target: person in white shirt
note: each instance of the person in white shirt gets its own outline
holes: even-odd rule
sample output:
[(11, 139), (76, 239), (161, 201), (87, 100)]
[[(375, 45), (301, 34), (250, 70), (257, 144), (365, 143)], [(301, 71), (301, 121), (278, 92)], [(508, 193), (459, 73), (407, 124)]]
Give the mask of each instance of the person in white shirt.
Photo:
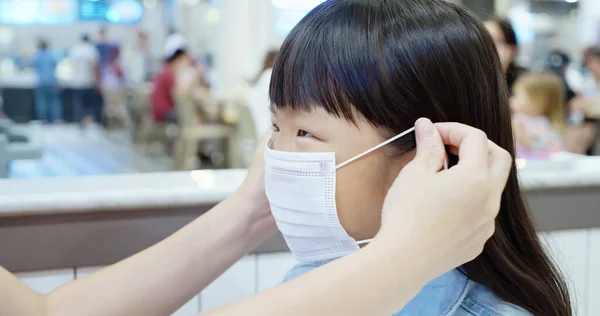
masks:
[(256, 132), (256, 137), (260, 138), (265, 129), (271, 126), (271, 114), (269, 96), (269, 89), (271, 78), (272, 69), (278, 52), (277, 50), (271, 50), (266, 54), (262, 69), (254, 80), (250, 82), (251, 88), (247, 101), (250, 112), (254, 120)]
[(73, 105), (74, 119), (79, 122), (85, 123), (91, 121), (100, 122), (102, 119), (102, 108), (101, 103), (97, 101), (98, 71), (98, 65), (100, 57), (97, 49), (91, 42), (88, 35), (84, 34), (79, 42), (72, 47), (68, 55), (72, 61), (74, 74), (72, 83), (73, 89)]

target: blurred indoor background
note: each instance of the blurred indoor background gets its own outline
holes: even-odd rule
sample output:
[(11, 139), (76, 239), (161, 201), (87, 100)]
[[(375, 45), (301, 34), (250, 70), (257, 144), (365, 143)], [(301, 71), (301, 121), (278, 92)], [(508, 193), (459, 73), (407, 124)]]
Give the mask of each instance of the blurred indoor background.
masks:
[[(0, 0), (0, 179), (0, 214), (0, 263), (38, 291), (46, 292), (115, 262), (162, 239), (231, 194), (243, 178), (259, 137), (270, 125), (268, 91), (271, 69), (279, 46), (298, 20), (324, 0)], [(529, 87), (540, 87), (532, 98), (548, 101), (532, 105), (549, 131), (543, 135), (553, 143), (547, 146), (528, 146), (530, 117), (515, 115), (517, 140), (519, 174), (538, 229), (556, 245), (551, 251), (567, 275), (578, 315), (600, 315), (600, 159), (598, 123), (600, 110), (600, 0), (448, 0), (469, 7), (486, 22), (501, 55), (514, 101)], [(294, 261), (280, 236), (239, 262), (176, 315), (189, 315), (225, 304), (278, 284)], [(553, 115), (542, 109), (554, 108)]]
[[(312, 8), (323, 1), (317, 0), (0, 0), (0, 98), (8, 134), (5, 144), (6, 158), (2, 160), (0, 176), (16, 178), (38, 178), (157, 171), (245, 167), (256, 142), (256, 131), (268, 127), (268, 112), (255, 109), (254, 104), (267, 102), (265, 93), (268, 77), (261, 77), (288, 32)], [(560, 52), (569, 58), (568, 67), (577, 92), (589, 93), (582, 83), (588, 70), (583, 66), (585, 49), (596, 44), (600, 35), (600, 5), (592, 0), (452, 0), (471, 8), (484, 18), (495, 16), (506, 18), (513, 25), (519, 44), (515, 64), (533, 71), (544, 70), (549, 52)], [(167, 119), (156, 113), (156, 78), (163, 66), (169, 50), (184, 49), (191, 72), (179, 72), (178, 86), (189, 79), (192, 86), (169, 101), (181, 107)], [(44, 96), (39, 80), (40, 72), (48, 72), (47, 65), (35, 65), (43, 41), (48, 54), (41, 57), (55, 63), (51, 94)], [(85, 43), (96, 48), (91, 71), (86, 63)], [(87, 87), (81, 85), (82, 76), (91, 76), (95, 82)], [(591, 145), (584, 153), (593, 153)]]

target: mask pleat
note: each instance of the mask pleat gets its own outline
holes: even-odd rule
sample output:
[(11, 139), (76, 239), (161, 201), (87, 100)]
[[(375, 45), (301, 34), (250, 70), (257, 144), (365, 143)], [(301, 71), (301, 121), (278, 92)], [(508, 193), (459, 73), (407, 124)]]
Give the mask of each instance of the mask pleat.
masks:
[(295, 224), (306, 225), (309, 223), (315, 226), (330, 226), (328, 216), (324, 214), (316, 212), (307, 212), (300, 210), (283, 208), (272, 204), (271, 210), (272, 214), (277, 220), (290, 224)]

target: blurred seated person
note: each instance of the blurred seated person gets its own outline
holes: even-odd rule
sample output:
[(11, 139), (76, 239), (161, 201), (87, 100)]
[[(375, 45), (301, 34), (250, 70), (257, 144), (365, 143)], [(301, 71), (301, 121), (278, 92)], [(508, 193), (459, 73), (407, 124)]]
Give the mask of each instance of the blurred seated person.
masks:
[(566, 130), (565, 107), (565, 89), (559, 76), (549, 73), (535, 74), (524, 74), (516, 81), (513, 87), (513, 94), (511, 100), (511, 106), (513, 110), (513, 127), (516, 141), (517, 155), (521, 158), (540, 159), (547, 158), (550, 154), (564, 150), (563, 136)]
[(592, 154), (594, 149), (594, 144), (596, 143), (598, 130), (597, 123), (600, 118), (600, 96), (598, 88), (598, 84), (600, 81), (600, 47), (592, 47), (587, 49), (584, 54), (584, 62), (585, 68), (593, 80), (587, 80), (582, 89), (581, 95), (572, 100), (570, 104), (572, 113), (577, 114), (581, 117), (580, 122), (577, 127), (573, 129), (574, 146), (571, 151), (582, 154)]
[(112, 46), (109, 52), (106, 63), (101, 68), (101, 90), (105, 105), (104, 114), (106, 120), (104, 123), (107, 125), (112, 125), (112, 120), (117, 119), (122, 125), (126, 119), (127, 121), (126, 99), (127, 95), (123, 61), (121, 57), (121, 52), (119, 46)]
[(57, 122), (62, 121), (62, 105), (60, 101), (58, 86), (55, 74), (56, 68), (58, 63), (57, 59), (53, 56), (48, 47), (48, 43), (44, 40), (40, 39), (38, 43), (38, 50), (34, 56), (32, 63), (37, 75), (37, 86), (35, 90), (35, 110), (37, 119), (46, 122)]
[(586, 70), (592, 75), (593, 83), (588, 83), (584, 88), (584, 95), (585, 99), (579, 100), (574, 106), (575, 108), (584, 112), (588, 118), (596, 119), (600, 118), (600, 96), (598, 86), (600, 82), (600, 46), (593, 47), (586, 50), (585, 58), (584, 62)]
[[(189, 100), (184, 104), (195, 103), (199, 103), (203, 105), (210, 103), (210, 94), (207, 88), (203, 83), (200, 75), (187, 51), (187, 43), (181, 35), (177, 34), (172, 34), (167, 39), (165, 45), (165, 62), (162, 68), (155, 76), (153, 80), (154, 86), (151, 98), (152, 110), (154, 119), (159, 122), (177, 122), (179, 117), (189, 118), (187, 115), (179, 115), (178, 111), (187, 109), (187, 106), (181, 105), (186, 109), (178, 109), (176, 106), (176, 100)], [(199, 121), (200, 116), (193, 115), (190, 119)]]
[(270, 50), (265, 57), (262, 69), (250, 83), (251, 85), (251, 90), (248, 96), (247, 103), (255, 125), (257, 139), (259, 139), (264, 131), (271, 126), (271, 114), (269, 96), (269, 89), (271, 78), (272, 69), (278, 52), (277, 50)]

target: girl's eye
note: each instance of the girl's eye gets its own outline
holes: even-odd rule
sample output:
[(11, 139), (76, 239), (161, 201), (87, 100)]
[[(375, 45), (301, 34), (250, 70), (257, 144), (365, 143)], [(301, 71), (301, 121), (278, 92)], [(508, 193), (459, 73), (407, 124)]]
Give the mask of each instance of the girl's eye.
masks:
[(279, 132), (280, 130), (279, 126), (276, 124), (272, 124), (272, 128), (274, 132)]
[(314, 136), (310, 133), (304, 130), (298, 130), (297, 135), (297, 136), (302, 137), (311, 137)]

